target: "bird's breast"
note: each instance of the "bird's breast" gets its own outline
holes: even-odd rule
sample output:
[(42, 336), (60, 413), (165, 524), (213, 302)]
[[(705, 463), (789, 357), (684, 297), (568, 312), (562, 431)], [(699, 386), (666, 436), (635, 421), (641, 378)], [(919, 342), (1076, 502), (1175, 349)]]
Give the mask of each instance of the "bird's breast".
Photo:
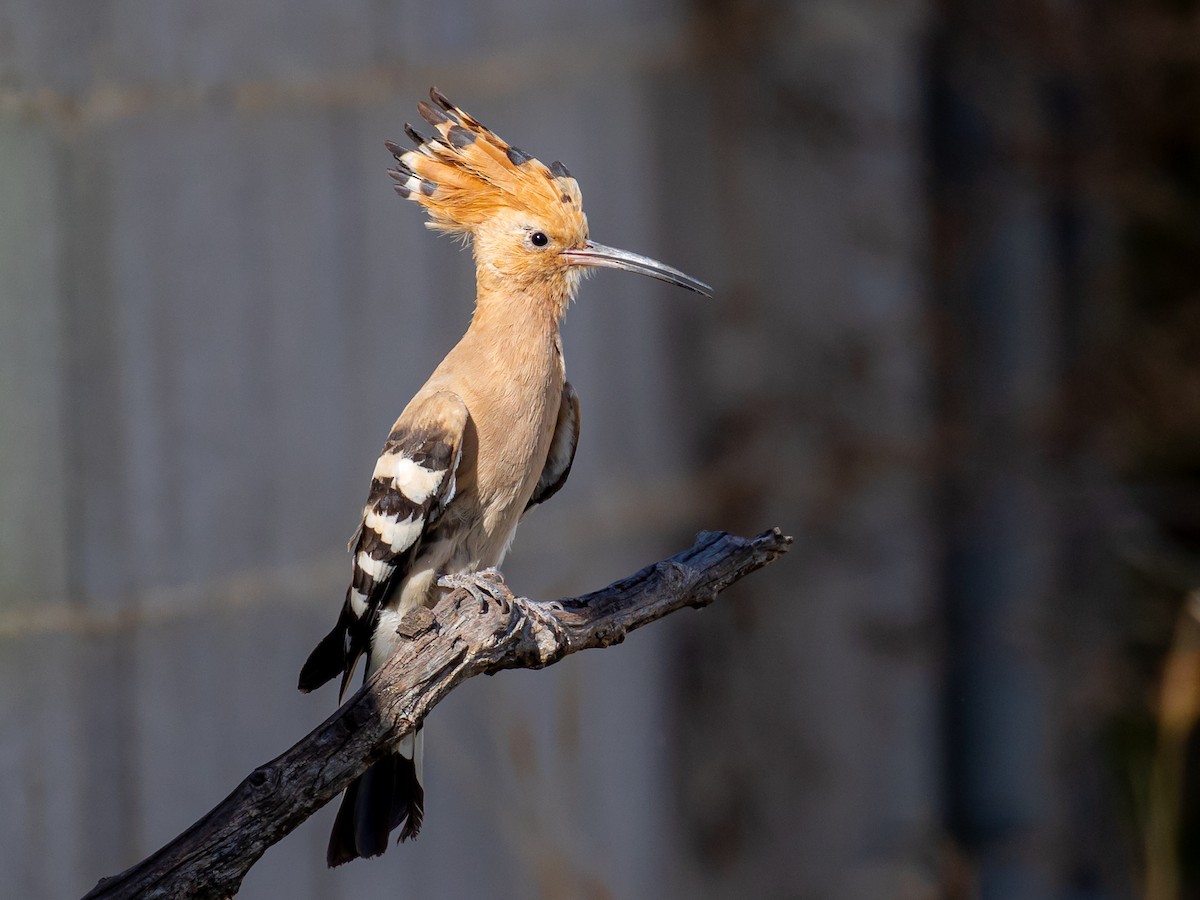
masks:
[(543, 384), (536, 390), (521, 390), (510, 384), (497, 402), (488, 403), (475, 421), (480, 449), (477, 470), (478, 490), (489, 529), (503, 529), (510, 521), (515, 524), (533, 492), (548, 454), (562, 389), (562, 384)]
[(515, 530), (542, 473), (550, 447), (565, 379), (560, 356), (542, 367), (527, 366), (524, 371), (511, 371), (484, 379), (466, 389), (465, 399), (470, 415), (470, 429), (459, 474), (459, 511), (471, 519), (464, 533), (465, 539), (457, 554), (458, 564), (466, 568), (500, 564), (514, 536)]

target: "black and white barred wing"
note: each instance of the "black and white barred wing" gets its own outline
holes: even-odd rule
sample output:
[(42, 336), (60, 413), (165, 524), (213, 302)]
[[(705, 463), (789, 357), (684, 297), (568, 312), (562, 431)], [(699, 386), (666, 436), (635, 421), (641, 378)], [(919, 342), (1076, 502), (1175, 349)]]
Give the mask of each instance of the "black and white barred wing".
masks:
[(299, 689), (308, 693), (341, 674), (342, 694), (360, 657), (369, 649), (372, 631), (380, 609), (394, 585), (405, 577), (425, 538), (454, 497), (468, 411), (458, 394), (442, 391), (413, 402), (394, 425), (373, 472), (369, 496), (363, 510), (363, 518), (349, 545), (353, 554), (352, 577), (337, 624), (311, 653), (300, 674)]

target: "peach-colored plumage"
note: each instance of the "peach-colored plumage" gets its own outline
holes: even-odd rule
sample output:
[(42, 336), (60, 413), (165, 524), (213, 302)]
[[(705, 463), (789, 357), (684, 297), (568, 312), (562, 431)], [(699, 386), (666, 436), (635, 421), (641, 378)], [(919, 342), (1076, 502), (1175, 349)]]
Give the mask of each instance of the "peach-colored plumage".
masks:
[[(638, 272), (708, 295), (708, 286), (659, 262), (591, 242), (578, 184), (560, 162), (547, 166), (507, 143), (433, 89), (418, 110), (438, 133), (428, 140), (406, 124), (405, 129), (417, 147), (409, 151), (387, 142), (397, 164), (389, 173), (399, 194), (423, 206), (433, 229), (459, 235), (473, 244), (477, 277), (476, 305), (469, 328), (395, 422), (373, 474), (362, 521), (351, 541), (352, 577), (337, 624), (312, 653), (300, 673), (300, 689), (309, 691), (340, 675), (343, 692), (361, 655), (368, 654), (368, 674), (383, 664), (401, 640), (396, 626), (412, 607), (437, 602), (439, 575), (471, 573), (502, 562), (522, 515), (560, 490), (572, 467), (580, 422), (578, 397), (566, 379), (559, 326), (586, 267), (603, 266)], [(401, 828), (400, 840), (416, 835), (423, 816), (422, 739), (418, 730), (347, 789), (335, 823), (328, 852), (329, 865), (384, 852), (390, 831)]]
[(430, 216), (430, 227), (447, 232), (468, 233), (502, 209), (521, 210), (540, 217), (564, 232), (586, 236), (587, 228), (578, 184), (559, 163), (553, 169), (501, 139), (471, 116), (451, 104), (435, 90), (430, 94), (437, 107), (422, 102), (417, 106), (423, 117), (437, 130), (437, 137), (427, 140), (409, 126), (407, 130), (418, 146), (410, 152), (389, 144), (399, 163), (395, 176), (404, 194), (422, 205)]

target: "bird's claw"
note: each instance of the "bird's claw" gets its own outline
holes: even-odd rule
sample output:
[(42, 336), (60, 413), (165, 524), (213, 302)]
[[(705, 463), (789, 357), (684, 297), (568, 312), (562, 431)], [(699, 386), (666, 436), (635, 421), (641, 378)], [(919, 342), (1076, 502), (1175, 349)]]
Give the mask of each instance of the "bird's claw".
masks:
[(472, 573), (444, 575), (437, 581), (440, 586), (450, 589), (461, 589), (470, 595), (479, 605), (480, 613), (488, 613), (491, 601), (495, 603), (503, 613), (508, 614), (512, 609), (509, 592), (501, 574), (497, 568), (492, 567)]

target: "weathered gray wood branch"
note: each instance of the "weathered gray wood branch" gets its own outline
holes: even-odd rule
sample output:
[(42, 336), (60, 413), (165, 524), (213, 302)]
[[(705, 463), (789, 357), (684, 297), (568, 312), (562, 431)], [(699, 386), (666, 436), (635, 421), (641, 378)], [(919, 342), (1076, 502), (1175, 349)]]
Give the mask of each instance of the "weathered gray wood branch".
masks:
[(687, 606), (704, 607), (729, 585), (778, 558), (792, 541), (776, 528), (751, 539), (713, 532), (701, 533), (693, 547), (594, 593), (547, 603), (514, 597), (497, 576), (487, 594), (465, 585), (448, 594), (432, 611), (404, 623), (410, 641), (331, 717), (279, 757), (257, 768), (221, 803), (159, 851), (119, 875), (101, 880), (85, 898), (224, 898), (236, 894), (245, 875), (263, 853), (333, 798), (426, 716), (431, 709), (455, 687), (471, 676), (517, 667), (541, 668), (575, 651), (620, 643), (628, 632)]

